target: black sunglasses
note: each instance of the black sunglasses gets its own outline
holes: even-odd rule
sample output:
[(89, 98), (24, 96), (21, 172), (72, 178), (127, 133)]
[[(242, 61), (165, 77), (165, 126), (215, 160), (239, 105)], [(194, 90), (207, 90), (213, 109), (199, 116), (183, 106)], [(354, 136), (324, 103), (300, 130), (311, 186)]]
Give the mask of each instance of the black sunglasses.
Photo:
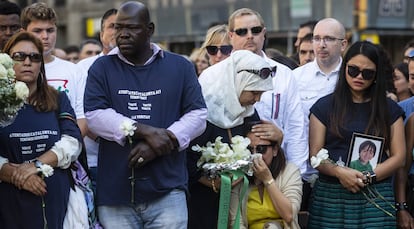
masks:
[(30, 60), (32, 62), (38, 63), (42, 61), (42, 55), (38, 53), (34, 53), (34, 52), (27, 54), (23, 52), (16, 52), (12, 54), (11, 58), (15, 61), (25, 61), (25, 60), (28, 56)]
[(275, 75), (277, 66), (275, 66), (271, 68), (263, 68), (259, 70), (250, 69), (246, 69), (240, 70), (236, 73), (239, 73), (243, 71), (246, 71), (250, 73), (258, 75), (259, 77), (263, 79), (267, 79), (269, 76), (273, 77)]
[(263, 145), (251, 146), (247, 146), (247, 149), (252, 153), (265, 154), (268, 148), (269, 147), (274, 145), (268, 144), (270, 145)]
[(348, 71), (347, 71), (349, 76), (353, 78), (356, 78), (361, 72), (362, 74), (362, 78), (365, 80), (371, 80), (375, 77), (376, 71), (369, 69), (365, 69), (361, 70), (357, 67), (356, 66), (348, 65)]
[[(239, 36), (245, 36), (248, 32), (248, 28), (241, 28), (239, 29), (235, 29), (234, 32)], [(255, 26), (255, 27), (250, 28), (251, 33), (254, 35), (256, 35), (262, 32), (263, 28), (264, 27), (259, 26)]]
[(219, 51), (224, 55), (229, 55), (231, 53), (232, 49), (232, 45), (215, 46), (213, 46), (209, 45), (211, 46), (206, 46), (206, 51), (207, 49), (208, 54), (212, 55), (216, 55), (218, 52)]

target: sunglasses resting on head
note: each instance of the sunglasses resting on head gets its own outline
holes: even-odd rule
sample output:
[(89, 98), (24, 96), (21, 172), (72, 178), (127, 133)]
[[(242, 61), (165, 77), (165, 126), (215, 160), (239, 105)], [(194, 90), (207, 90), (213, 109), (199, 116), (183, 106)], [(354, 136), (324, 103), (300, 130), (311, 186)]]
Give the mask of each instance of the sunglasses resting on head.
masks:
[(272, 77), (274, 76), (276, 72), (277, 66), (275, 66), (271, 68), (263, 68), (259, 70), (251, 69), (246, 69), (240, 70), (236, 73), (239, 73), (243, 71), (246, 71), (250, 73), (258, 75), (259, 77), (263, 79), (267, 79), (270, 75)]

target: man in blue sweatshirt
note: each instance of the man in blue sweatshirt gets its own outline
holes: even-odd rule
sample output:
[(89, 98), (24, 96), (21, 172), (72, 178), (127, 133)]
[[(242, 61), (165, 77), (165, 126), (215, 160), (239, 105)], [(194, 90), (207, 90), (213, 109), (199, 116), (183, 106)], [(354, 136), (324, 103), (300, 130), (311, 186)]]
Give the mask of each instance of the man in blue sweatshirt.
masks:
[[(185, 151), (190, 141), (205, 131), (207, 112), (206, 107), (193, 65), (183, 57), (163, 50), (149, 40), (154, 32), (154, 25), (150, 20), (148, 8), (140, 2), (130, 1), (120, 5), (115, 24), (117, 49), (112, 51), (113, 55), (107, 55), (96, 60), (89, 70), (84, 99), (85, 115), (90, 129), (101, 137), (98, 161), (97, 192), (97, 200), (99, 219), (105, 228), (187, 228), (187, 216), (186, 195), (188, 175), (185, 160)], [(120, 129), (121, 125), (137, 128), (130, 134), (126, 134)]]

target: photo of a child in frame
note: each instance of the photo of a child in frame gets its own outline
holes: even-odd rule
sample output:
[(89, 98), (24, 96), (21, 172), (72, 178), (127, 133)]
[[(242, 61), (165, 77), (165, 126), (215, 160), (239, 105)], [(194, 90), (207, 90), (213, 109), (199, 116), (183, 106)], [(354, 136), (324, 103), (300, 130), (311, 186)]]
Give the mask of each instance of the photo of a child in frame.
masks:
[(373, 169), (371, 164), (370, 161), (374, 156), (376, 151), (376, 146), (371, 140), (367, 140), (363, 142), (362, 142), (359, 147), (359, 158), (355, 160), (351, 161), (350, 165), (349, 167), (355, 169), (359, 171), (372, 171)]
[(357, 133), (354, 133), (352, 143), (351, 141), (350, 155), (348, 155), (348, 161), (347, 166), (351, 168), (355, 169), (359, 171), (373, 171), (379, 162), (383, 146), (383, 139), (375, 136), (365, 135)]

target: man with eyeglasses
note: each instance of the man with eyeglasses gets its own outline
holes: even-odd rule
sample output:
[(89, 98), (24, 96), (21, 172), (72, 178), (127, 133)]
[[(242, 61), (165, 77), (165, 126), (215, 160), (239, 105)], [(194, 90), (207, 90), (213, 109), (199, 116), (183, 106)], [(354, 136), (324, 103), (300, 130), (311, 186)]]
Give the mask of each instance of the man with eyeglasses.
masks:
[(263, 133), (262, 138), (267, 140), (276, 135), (280, 137), (278, 140), (285, 152), (288, 160), (296, 165), (300, 168), (303, 177), (306, 173), (308, 161), (307, 147), (308, 143), (304, 131), (304, 119), (300, 99), (297, 93), (297, 86), (294, 80), (292, 72), (288, 67), (267, 57), (265, 53), (262, 51), (265, 41), (266, 28), (263, 19), (259, 13), (245, 7), (234, 12), (229, 18), (228, 22), (230, 39), (234, 50), (249, 50), (264, 58), (272, 66), (276, 66), (276, 73), (272, 80), (273, 84), (273, 90), (262, 93), (261, 100), (254, 105), (259, 114), (261, 119), (270, 120), (280, 128), (280, 133)]
[[(307, 136), (306, 139), (308, 139), (309, 118), (309, 109), (318, 99), (333, 92), (338, 79), (339, 70), (342, 60), (341, 56), (347, 47), (346, 32), (344, 27), (340, 22), (333, 18), (326, 18), (319, 21), (316, 25), (313, 32), (313, 49), (315, 56), (315, 60), (298, 68), (293, 71), (295, 79), (298, 84), (298, 88), (297, 92), (300, 96), (302, 103), (303, 113), (306, 118), (305, 121), (305, 132)], [(302, 210), (307, 210), (308, 206), (308, 201), (310, 193), (310, 187), (309, 183), (304, 183), (304, 193), (302, 201)], [(317, 174), (317, 171), (308, 165), (307, 174), (308, 177), (312, 177), (312, 174)]]
[(20, 15), (21, 11), (20, 7), (16, 4), (8, 1), (1, 1), (0, 4), (0, 51), (4, 49), (3, 48), (6, 43), (10, 38), (12, 36), (16, 33), (20, 31), (21, 26), (20, 25)]

